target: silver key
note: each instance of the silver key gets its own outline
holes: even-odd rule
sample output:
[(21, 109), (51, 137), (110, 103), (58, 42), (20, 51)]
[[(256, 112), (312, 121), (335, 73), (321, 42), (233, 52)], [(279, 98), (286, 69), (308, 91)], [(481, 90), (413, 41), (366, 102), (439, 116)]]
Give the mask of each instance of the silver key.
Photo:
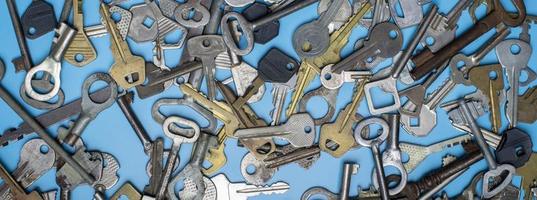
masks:
[(313, 144), (315, 137), (315, 127), (314, 122), (312, 118), (309, 114), (305, 113), (299, 113), (293, 115), (289, 117), (288, 121), (281, 125), (276, 126), (262, 127), (244, 129), (240, 129), (235, 132), (234, 136), (240, 139), (253, 138), (257, 138), (274, 137), (281, 138), (287, 140), (291, 144), (296, 147), (301, 147), (310, 146)]
[[(180, 199), (194, 199), (197, 193), (198, 189), (196, 188), (196, 184), (190, 179), (185, 179), (184, 184), (184, 188), (183, 190), (179, 192), (179, 195)], [(210, 179), (205, 176), (203, 176), (203, 180), (205, 187), (204, 194), (202, 200), (217, 200), (217, 192), (216, 187), (212, 181)]]
[[(176, 164), (176, 159), (182, 143), (194, 143), (198, 138), (200, 134), (200, 130), (198, 125), (194, 122), (186, 119), (175, 116), (170, 116), (164, 121), (163, 126), (164, 134), (172, 140), (172, 147), (165, 166), (162, 179), (161, 178), (160, 188), (155, 198), (159, 200), (165, 198), (165, 192), (167, 188), (168, 180), (169, 182), (174, 167)], [(187, 129), (186, 127), (180, 134), (172, 133), (169, 128), (172, 123), (179, 124), (189, 127), (191, 127)]]
[[(123, 40), (125, 40), (128, 34), (130, 25), (132, 20), (132, 13), (128, 10), (122, 8), (118, 6), (111, 6), (109, 9), (111, 16), (119, 16), (120, 19), (117, 22), (115, 19), (117, 29), (118, 29), (121, 36), (122, 36)], [(96, 25), (83, 28), (85, 32), (88, 37), (101, 37), (109, 33), (108, 32), (107, 28), (102, 24), (98, 24), (100, 25)]]
[(48, 147), (48, 146), (43, 140), (39, 139), (33, 139), (26, 142), (21, 149), (19, 162), (17, 165), (17, 167), (13, 173), (13, 177), (23, 188), (27, 188), (31, 185), (54, 166), (55, 159), (56, 159), (54, 150)]
[(510, 127), (516, 127), (518, 120), (517, 118), (518, 108), (519, 78), (520, 78), (521, 70), (527, 67), (532, 51), (531, 46), (527, 43), (521, 40), (515, 39), (510, 39), (502, 42), (497, 46), (496, 51), (500, 64), (506, 69), (506, 73), (510, 87), (507, 91), (506, 116), (510, 124)]
[(373, 76), (371, 72), (367, 70), (359, 71), (341, 71), (341, 73), (333, 73), (332, 71), (332, 64), (324, 67), (321, 71), (320, 77), (321, 81), (321, 84), (325, 87), (332, 90), (340, 88), (344, 83), (349, 82), (356, 82), (356, 80), (361, 79), (362, 79)]
[[(278, 169), (276, 168), (267, 168), (265, 161), (257, 160), (252, 153), (248, 152), (242, 159), (240, 169), (241, 169), (241, 173), (244, 178), (246, 183), (258, 186), (262, 186), (272, 178), (274, 174)], [(252, 169), (254, 171), (248, 171)]]
[(231, 183), (225, 174), (219, 174), (212, 178), (211, 179), (216, 187), (218, 199), (221, 200), (245, 200), (249, 197), (257, 196), (262, 194), (267, 195), (278, 194), (282, 194), (288, 191), (290, 187), (287, 183), (281, 182), (277, 182), (267, 187), (249, 185), (244, 183)]
[(293, 75), (286, 83), (273, 82), (272, 85), (273, 89), (272, 90), (272, 104), (274, 105), (274, 109), (271, 111), (272, 119), (271, 126), (280, 125), (280, 119), (281, 119), (285, 101), (288, 93), (293, 90), (297, 82), (297, 75)]
[[(418, 1), (419, 0), (390, 0), (389, 2), (391, 15), (394, 20), (396, 23), (400, 28), (404, 28), (412, 26), (420, 23), (420, 22), (423, 18), (423, 13), (422, 8)], [(403, 15), (403, 17), (399, 16), (397, 12), (397, 4), (399, 4)]]
[(456, 4), (452, 10), (445, 17), (441, 14), (437, 13), (431, 25), (427, 30), (425, 37), (421, 41), (422, 46), (426, 46), (434, 53), (444, 47), (445, 45), (454, 40), (456, 31), (458, 27), (456, 23), (462, 13), (462, 11), (469, 7), (473, 1), (471, 0), (459, 0)]
[(304, 96), (300, 99), (299, 104), (298, 112), (302, 113), (307, 112), (307, 105), (310, 99), (314, 97), (319, 97), (323, 99), (327, 104), (328, 106), (328, 110), (326, 114), (322, 117), (317, 119), (313, 119), (316, 126), (320, 126), (331, 121), (336, 113), (336, 108), (337, 98), (339, 91), (338, 89), (333, 90), (325, 87), (320, 87), (318, 88), (310, 91), (303, 95)]
[[(63, 164), (63, 166), (59, 167), (56, 173), (56, 181), (60, 187), (60, 199), (65, 200), (70, 199), (70, 191), (74, 189), (78, 186), (85, 183), (83, 179), (78, 174), (71, 166), (67, 164)], [(102, 176), (102, 172), (103, 160), (101, 154), (98, 152), (87, 152), (83, 149), (79, 149), (72, 157), (79, 162), (83, 168), (93, 176), (96, 180), (100, 180)]]
[[(331, 33), (336, 30), (340, 28), (346, 23), (353, 13), (352, 7), (349, 1), (344, 1), (343, 3), (338, 10), (338, 13), (333, 20), (329, 23), (328, 27), (329, 33)], [(329, 0), (320, 0), (319, 3), (317, 10), (317, 13), (320, 15), (326, 11), (328, 10), (331, 1)]]
[(201, 36), (197, 36), (189, 39), (187, 46), (188, 50), (193, 57), (199, 57), (202, 61), (203, 67), (203, 71), (206, 76), (208, 94), (207, 95), (209, 99), (214, 101), (216, 97), (215, 69), (215, 59), (218, 54), (227, 50), (224, 41), (221, 36), (217, 35), (203, 35)]

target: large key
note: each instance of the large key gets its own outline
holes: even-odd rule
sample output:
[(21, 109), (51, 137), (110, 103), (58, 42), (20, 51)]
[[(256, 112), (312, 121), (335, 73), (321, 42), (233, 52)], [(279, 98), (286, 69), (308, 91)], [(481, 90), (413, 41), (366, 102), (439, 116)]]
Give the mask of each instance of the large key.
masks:
[[(362, 99), (363, 95), (364, 86), (368, 79), (364, 79), (357, 84), (355, 90), (351, 103), (346, 106), (344, 110), (340, 112), (334, 123), (326, 124), (322, 125), (321, 128), (319, 143), (319, 147), (324, 151), (330, 154), (335, 157), (339, 157), (341, 156), (352, 148), (357, 145), (354, 141), (351, 133), (353, 125), (357, 120), (355, 116), (356, 111), (358, 107), (359, 103)], [(333, 145), (329, 146), (329, 143), (336, 143)]]
[(123, 40), (117, 28), (116, 23), (112, 20), (108, 5), (101, 3), (100, 10), (103, 19), (103, 23), (107, 29), (110, 34), (111, 48), (114, 58), (114, 64), (110, 68), (109, 72), (116, 82), (120, 86), (125, 89), (128, 89), (143, 83), (145, 79), (145, 60), (141, 57), (132, 55), (129, 48), (127, 42)]
[(226, 48), (224, 41), (221, 36), (215, 35), (204, 35), (191, 38), (188, 41), (187, 47), (191, 55), (195, 57), (199, 57), (202, 61), (203, 71), (206, 76), (208, 94), (207, 95), (210, 100), (215, 100), (216, 96), (215, 73), (215, 66), (216, 68), (215, 60), (216, 56), (227, 49)]
[(522, 69), (526, 68), (527, 65), (532, 52), (531, 46), (527, 43), (521, 40), (513, 39), (502, 41), (497, 47), (496, 52), (500, 63), (506, 70), (506, 74), (510, 87), (507, 92), (506, 115), (511, 127), (516, 127), (518, 120), (518, 106), (519, 80)]
[(513, 0), (513, 3), (518, 11), (518, 16), (507, 12), (500, 2), (499, 0), (494, 0), (493, 2), (494, 10), (485, 17), (477, 22), (476, 24), (465, 33), (445, 46), (434, 54), (429, 50), (425, 50), (412, 58), (416, 66), (411, 72), (411, 75), (414, 80), (418, 80), (430, 72), (441, 67), (441, 65), (457, 53), (466, 46), (485, 33), (494, 28), (501, 23), (512, 27), (520, 25), (524, 20), (526, 16), (526, 9), (523, 0)]
[(74, 11), (73, 20), (73, 25), (77, 32), (73, 41), (67, 49), (64, 56), (66, 61), (75, 66), (80, 67), (84, 66), (90, 63), (96, 59), (97, 55), (95, 50), (93, 46), (89, 40), (84, 30), (83, 7), (83, 0), (73, 0), (73, 13)]
[[(198, 138), (200, 134), (200, 130), (198, 125), (194, 122), (186, 119), (175, 116), (170, 116), (164, 121), (163, 125), (163, 129), (166, 136), (172, 140), (172, 147), (168, 156), (167, 162), (163, 172), (163, 176), (160, 183), (160, 187), (156, 195), (156, 199), (160, 200), (165, 198), (165, 192), (167, 188), (168, 181), (169, 181), (175, 165), (176, 163), (176, 159), (182, 143), (194, 143)], [(179, 124), (190, 128), (184, 128), (183, 132), (179, 134), (173, 133), (168, 129), (172, 123)]]
[(18, 72), (22, 70), (29, 70), (33, 66), (26, 41), (24, 37), (25, 33), (21, 24), (17, 10), (14, 0), (6, 0), (6, 2), (10, 16), (11, 20), (15, 33), (21, 56), (13, 60), (12, 62), (15, 66), (15, 71)]
[[(264, 17), (253, 22), (248, 22), (241, 14), (234, 12), (230, 12), (223, 16), (220, 24), (224, 40), (229, 49), (234, 52), (238, 55), (245, 55), (249, 53), (253, 48), (254, 43), (254, 39), (253, 30), (262, 25), (273, 21), (281, 18), (318, 1), (319, 0), (302, 0), (278, 11), (270, 14)], [(243, 50), (237, 45), (229, 27), (227, 24), (230, 19), (234, 19), (237, 20), (246, 40), (246, 46)]]
[(16, 200), (20, 199), (31, 200), (42, 200), (42, 198), (37, 191), (32, 191), (31, 193), (27, 194), (22, 186), (18, 184), (16, 180), (12, 177), (2, 164), (0, 164), (0, 178), (1, 178), (3, 182), (1, 186), (0, 187), (0, 191), (7, 191), (7, 193), (3, 193), (2, 198), (3, 199), (11, 199)]
[(335, 0), (330, 3), (329, 7), (318, 19), (300, 26), (293, 35), (293, 46), (298, 55), (303, 58), (309, 58), (321, 55), (327, 50), (329, 45), (330, 45), (328, 25), (330, 24), (335, 17), (344, 1), (345, 0)]
[(314, 58), (308, 58), (304, 59), (300, 65), (299, 70), (297, 73), (297, 83), (294, 89), (291, 101), (286, 112), (286, 116), (290, 116), (292, 114), (296, 112), (298, 104), (306, 88), (309, 84), (315, 77), (315, 75), (320, 73), (321, 68), (329, 64), (334, 64), (340, 60), (340, 51), (347, 43), (351, 32), (355, 26), (360, 20), (369, 10), (371, 8), (371, 4), (367, 3), (360, 9), (358, 13), (352, 16), (348, 23), (346, 23), (343, 27), (331, 34), (330, 39), (330, 45), (327, 51), (322, 55), (318, 56)]

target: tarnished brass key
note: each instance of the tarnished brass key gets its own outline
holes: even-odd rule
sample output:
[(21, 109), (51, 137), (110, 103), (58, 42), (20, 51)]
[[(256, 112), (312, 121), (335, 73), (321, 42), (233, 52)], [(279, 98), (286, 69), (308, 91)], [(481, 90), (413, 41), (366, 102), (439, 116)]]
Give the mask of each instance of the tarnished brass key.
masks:
[(84, 30), (83, 9), (83, 0), (73, 0), (73, 25), (77, 32), (74, 38), (69, 47), (66, 51), (64, 58), (71, 64), (75, 66), (80, 67), (84, 66), (95, 60), (97, 56), (96, 52), (93, 46), (87, 36)]
[[(357, 84), (355, 90), (351, 103), (346, 106), (344, 110), (340, 112), (334, 123), (326, 124), (322, 125), (321, 128), (319, 143), (319, 147), (324, 151), (330, 154), (335, 157), (340, 157), (350, 149), (357, 145), (352, 134), (352, 130), (353, 124), (359, 119), (356, 119), (356, 111), (360, 101), (362, 99), (364, 92), (364, 86), (368, 79), (364, 79)], [(336, 143), (329, 147), (329, 142)]]
[(350, 34), (354, 27), (358, 24), (360, 20), (371, 8), (371, 4), (366, 3), (360, 10), (357, 14), (353, 15), (347, 23), (341, 28), (333, 33), (330, 37), (330, 45), (325, 53), (317, 57), (311, 58), (305, 58), (302, 62), (298, 71), (297, 83), (294, 89), (292, 97), (291, 102), (286, 112), (286, 114), (288, 117), (295, 112), (298, 104), (300, 100), (303, 95), (304, 91), (309, 84), (315, 77), (318, 74), (320, 74), (321, 68), (329, 64), (333, 64), (337, 62), (341, 59), (339, 54), (342, 48), (347, 44)]
[[(497, 64), (487, 65), (473, 68), (468, 72), (468, 76), (473, 85), (485, 95), (489, 97), (490, 113), (490, 120), (494, 133), (498, 134), (500, 130), (501, 126), (500, 105), (500, 98), (503, 92), (504, 88), (504, 81), (502, 72), (503, 72), (501, 65)], [(496, 75), (491, 77), (491, 74)]]
[(1, 163), (0, 166), (0, 179), (1, 178), (3, 183), (0, 187), (0, 191), (4, 191), (1, 194), (2, 199), (11, 199), (38, 200), (42, 200), (42, 198), (37, 191), (32, 191), (31, 193), (27, 194), (21, 186), (9, 173)]
[(135, 86), (143, 83), (145, 79), (145, 61), (141, 56), (133, 56), (126, 41), (123, 40), (118, 30), (114, 21), (112, 20), (108, 5), (101, 3), (100, 9), (104, 24), (110, 34), (111, 45), (111, 49), (114, 57), (115, 63), (110, 67), (109, 73), (122, 88), (127, 89), (131, 88)]

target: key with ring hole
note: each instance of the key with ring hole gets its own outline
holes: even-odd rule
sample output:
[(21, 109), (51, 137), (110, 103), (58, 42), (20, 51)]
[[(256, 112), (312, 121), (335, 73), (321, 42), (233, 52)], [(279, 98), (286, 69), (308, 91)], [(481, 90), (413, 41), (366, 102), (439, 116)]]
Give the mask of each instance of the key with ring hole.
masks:
[(271, 168), (267, 167), (265, 161), (262, 159), (257, 159), (251, 152), (247, 152), (249, 153), (245, 154), (240, 163), (240, 171), (246, 183), (258, 186), (266, 185), (267, 182), (272, 179), (278, 168)]
[(16, 58), (11, 61), (15, 67), (15, 71), (18, 72), (25, 70), (27, 71), (31, 69), (33, 65), (31, 59), (31, 58), (25, 38), (25, 33), (21, 24), (17, 10), (14, 0), (6, 0), (6, 2), (13, 27), (19, 48), (20, 54), (21, 56)]
[[(198, 138), (200, 134), (200, 130), (198, 125), (194, 122), (177, 116), (170, 116), (164, 121), (163, 126), (164, 134), (172, 140), (172, 146), (163, 172), (163, 176), (160, 183), (160, 187), (156, 195), (156, 199), (160, 200), (165, 198), (165, 192), (172, 173), (173, 173), (173, 169), (176, 164), (176, 160), (182, 143), (194, 143)], [(183, 128), (183, 131), (180, 133), (172, 133), (169, 129), (171, 123), (180, 124), (189, 128)]]
[(234, 136), (240, 139), (254, 139), (272, 137), (281, 138), (287, 140), (291, 144), (296, 147), (300, 147), (311, 146), (315, 137), (315, 126), (313, 120), (309, 114), (305, 113), (299, 113), (291, 116), (284, 124), (276, 126), (262, 127), (251, 128), (243, 129), (239, 129), (235, 132)]
[[(385, 141), (389, 134), (389, 126), (387, 122), (383, 119), (378, 117), (370, 117), (372, 118), (367, 118), (359, 122), (357, 126), (354, 130), (354, 138), (357, 144), (366, 147), (370, 147), (372, 151), (375, 164), (375, 168), (377, 172), (376, 178), (379, 184), (379, 190), (380, 194), (382, 200), (388, 200), (389, 196), (387, 184), (385, 180), (385, 173), (384, 173), (382, 156), (380, 151), (379, 146)], [(372, 125), (377, 125), (381, 127), (379, 131), (378, 136), (370, 139), (365, 136), (363, 132), (365, 127), (371, 126)], [(370, 134), (365, 134), (370, 136)]]
[[(438, 11), (438, 7), (434, 5), (433, 6), (426, 18), (424, 18), (417, 31), (407, 50), (403, 54), (395, 63), (389, 76), (388, 77), (373, 81), (365, 85), (365, 94), (367, 101), (369, 110), (371, 114), (375, 115), (392, 111), (400, 109), (400, 101), (398, 92), (396, 84), (403, 69), (409, 60), (412, 54), (416, 48), (419, 42), (424, 35), (426, 30), (430, 25), (435, 13)], [(373, 104), (373, 100), (371, 92), (373, 88), (380, 88), (384, 92), (390, 94), (393, 98), (394, 104), (378, 108)]]
[(326, 197), (327, 200), (343, 200), (356, 199), (349, 197), (349, 192), (351, 180), (351, 176), (357, 173), (359, 165), (352, 163), (345, 163), (343, 167), (342, 179), (341, 184), (341, 189), (340, 194), (336, 194), (323, 187), (314, 187), (307, 190), (301, 195), (301, 200), (317, 199), (313, 197), (321, 196)]
[(314, 119), (315, 125), (320, 126), (326, 123), (331, 122), (333, 117), (336, 113), (336, 106), (337, 98), (339, 91), (338, 89), (334, 90), (326, 88), (321, 86), (304, 94), (300, 100), (298, 104), (298, 112), (301, 113), (307, 112), (307, 106), (310, 100), (315, 97), (319, 97), (327, 103), (328, 109), (325, 115), (320, 118)]
[[(95, 119), (97, 115), (112, 105), (115, 101), (118, 95), (117, 85), (112, 78), (108, 74), (104, 73), (96, 73), (89, 76), (84, 82), (82, 88), (82, 97), (81, 106), (82, 110), (79, 116), (70, 132), (65, 139), (65, 143), (73, 146), (80, 137), (84, 130), (91, 121)], [(98, 81), (103, 81), (107, 83), (111, 89), (110, 91), (110, 95), (106, 101), (102, 102), (96, 102), (91, 99), (89, 95), (89, 92), (91, 85)]]
[(119, 32), (117, 28), (117, 24), (112, 20), (108, 5), (101, 3), (100, 8), (100, 12), (102, 16), (103, 22), (107, 28), (107, 29), (110, 34), (110, 38), (111, 44), (110, 48), (112, 51), (115, 63), (109, 68), (109, 73), (114, 79), (121, 88), (127, 89), (131, 88), (135, 86), (143, 83), (145, 79), (145, 60), (141, 57), (132, 55), (129, 48), (127, 42), (122, 39)]
[(327, 10), (317, 19), (311, 22), (302, 25), (294, 32), (293, 37), (293, 46), (298, 55), (302, 58), (311, 58), (323, 54), (328, 48), (330, 40), (328, 25), (332, 22), (344, 1), (345, 0), (333, 0), (330, 4)]
[(507, 78), (510, 86), (507, 91), (506, 116), (510, 124), (510, 128), (516, 127), (518, 122), (518, 108), (519, 84), (519, 79), (522, 71), (527, 65), (532, 52), (531, 45), (521, 40), (515, 39), (510, 39), (501, 42), (496, 48), (496, 52), (499, 61), (501, 65), (505, 68)]
[[(328, 27), (329, 33), (332, 33), (342, 27), (349, 19), (354, 13), (353, 11), (357, 11), (358, 10), (353, 10), (353, 7), (349, 1), (344, 1), (342, 5), (339, 7), (337, 15), (334, 18), (329, 24), (327, 27)], [(327, 11), (330, 5), (331, 5), (331, 1), (329, 0), (320, 0), (317, 9), (317, 13), (320, 15)]]
[(518, 15), (513, 15), (507, 12), (501, 4), (499, 0), (493, 0), (494, 10), (487, 14), (484, 18), (480, 20), (468, 31), (433, 54), (431, 51), (426, 49), (415, 56), (412, 59), (416, 66), (411, 72), (411, 76), (415, 81), (423, 77), (430, 72), (441, 67), (441, 65), (456, 54), (466, 46), (485, 33), (494, 28), (499, 24), (502, 23), (508, 26), (512, 27), (520, 25), (524, 20), (526, 16), (526, 9), (523, 0), (512, 0), (518, 12)]
[(42, 200), (42, 198), (37, 191), (33, 191), (30, 193), (26, 193), (26, 192), (22, 186), (17, 182), (5, 168), (2, 163), (1, 165), (0, 163), (0, 178), (3, 180), (1, 185), (0, 186), (1, 193), (2, 195), (1, 196), (7, 199), (15, 199), (36, 200)]
[(226, 51), (226, 47), (223, 40), (221, 36), (217, 35), (204, 35), (198, 36), (189, 39), (187, 47), (191, 55), (195, 57), (199, 57), (202, 61), (203, 71), (206, 76), (208, 94), (207, 95), (210, 100), (215, 100), (216, 96), (215, 73), (215, 59), (217, 55), (224, 51)]
[[(160, 47), (164, 49), (172, 49), (181, 48), (185, 42), (188, 34), (188, 30), (176, 22), (168, 18), (163, 15), (160, 9), (154, 0), (143, 0), (153, 13), (157, 28), (157, 38), (156, 36), (157, 47)], [(171, 43), (166, 42), (165, 37), (171, 34), (174, 34), (176, 29), (181, 32), (179, 40), (177, 42)]]
[[(352, 99), (351, 103), (346, 106), (340, 113), (336, 119), (335, 123), (322, 124), (321, 129), (319, 143), (319, 147), (324, 151), (330, 154), (335, 157), (340, 157), (349, 150), (357, 145), (355, 142), (351, 133), (354, 124), (357, 120), (355, 116), (359, 103), (362, 99), (363, 95), (364, 86), (369, 79), (368, 78), (364, 78), (356, 84), (354, 93)], [(328, 145), (333, 142), (335, 144)]]
[(332, 72), (336, 73), (340, 73), (345, 70), (352, 70), (357, 66), (360, 68), (366, 68), (366, 63), (370, 63), (378, 57), (381, 58), (387, 58), (395, 56), (400, 50), (402, 46), (403, 42), (403, 36), (399, 28), (394, 24), (388, 22), (380, 23), (373, 27), (370, 38), (364, 42), (364, 46), (351, 54), (344, 59), (340, 61), (332, 66)]
[(344, 83), (349, 82), (356, 82), (356, 80), (365, 78), (373, 76), (371, 72), (367, 70), (359, 71), (342, 71), (338, 74), (339, 73), (332, 73), (332, 68), (333, 64), (331, 64), (326, 66), (321, 70), (320, 78), (321, 80), (321, 84), (325, 87), (332, 90), (339, 89)]
[(432, 25), (427, 29), (425, 37), (421, 41), (422, 46), (425, 46), (429, 49), (434, 53), (445, 46), (447, 44), (455, 39), (455, 33), (458, 27), (457, 23), (463, 11), (467, 8), (472, 4), (473, 0), (462, 0), (457, 2), (453, 8), (449, 12), (446, 16), (439, 13), (436, 15)]
[[(119, 20), (115, 17), (114, 18), (114, 20), (121, 36), (123, 40), (126, 40), (129, 30), (133, 16), (133, 14), (128, 10), (122, 8), (118, 6), (112, 6), (108, 8), (112, 16), (118, 16), (119, 16)], [(85, 26), (84, 31), (88, 37), (92, 38), (93, 37), (101, 37), (108, 33), (107, 27), (106, 27), (103, 22), (102, 24), (86, 27)], [(105, 19), (101, 19), (101, 23), (103, 20)]]
[(471, 69), (468, 73), (468, 77), (475, 87), (479, 90), (489, 98), (490, 116), (490, 121), (492, 125), (492, 132), (499, 133), (501, 126), (500, 106), (502, 97), (504, 96), (504, 84), (503, 71), (501, 65), (487, 65), (476, 68)]
[[(280, 23), (277, 19), (273, 21), (260, 26), (253, 30), (254, 38), (253, 36), (255, 42), (261, 44), (265, 44), (270, 41), (277, 36), (278, 36), (279, 32)], [(267, 15), (272, 12), (277, 11), (271, 7), (275, 4), (272, 4), (269, 9), (269, 6), (259, 2), (255, 2), (246, 8), (242, 13), (245, 19), (249, 21), (253, 21), (257, 19), (261, 18)], [(285, 1), (288, 2), (293, 2), (291, 1)]]
[(84, 31), (83, 5), (83, 0), (73, 0), (73, 25), (77, 32), (73, 41), (69, 46), (66, 51), (64, 57), (66, 61), (73, 65), (77, 67), (82, 67), (92, 62), (97, 58), (97, 54), (92, 44), (89, 40), (88, 37)]
[[(253, 48), (254, 43), (253, 32), (256, 28), (265, 24), (281, 18), (318, 1), (319, 0), (302, 0), (288, 6), (283, 9), (256, 20), (252, 22), (247, 21), (241, 14), (234, 12), (230, 12), (224, 15), (221, 20), (220, 27), (222, 31), (222, 35), (226, 44), (230, 50), (234, 52), (238, 55), (245, 55), (249, 53)], [(233, 36), (227, 24), (227, 22), (233, 19), (237, 20), (241, 30), (245, 37), (247, 45), (243, 50), (237, 45)]]
[[(475, 118), (472, 116), (468, 107), (466, 104), (465, 100), (459, 100), (458, 103), (460, 108), (461, 108), (466, 121), (469, 125), (472, 132), (487, 162), (489, 169), (483, 176), (483, 184), (482, 188), (483, 194), (481, 195), (485, 198), (490, 198), (502, 191), (507, 185), (511, 183), (515, 170), (514, 166), (507, 164), (498, 164), (491, 153), (488, 145), (486, 142), (480, 129), (475, 121)], [(489, 182), (490, 178), (499, 177), (501, 176), (503, 180), (499, 183), (493, 186), (491, 182)]]
[[(180, 24), (186, 27), (191, 28), (199, 27), (204, 26), (209, 22), (210, 15), (209, 11), (206, 7), (201, 4), (201, 1), (197, 0), (188, 0), (188, 1), (176, 7), (174, 13), (175, 20)], [(188, 15), (192, 14), (191, 12), (195, 12), (193, 14), (196, 15), (196, 14), (201, 15), (198, 19), (192, 18)]]
[[(384, 168), (391, 166), (395, 168), (399, 171), (400, 175), (400, 179), (399, 183), (395, 186), (389, 189), (389, 195), (395, 195), (401, 192), (406, 185), (408, 180), (408, 174), (402, 162), (402, 155), (400, 147), (399, 149), (399, 144), (400, 114), (388, 114), (386, 117), (389, 123), (390, 127), (390, 134), (388, 138), (388, 146), (385, 150), (382, 155), (382, 163)], [(374, 168), (372, 176), (372, 182), (375, 187), (378, 188), (378, 182), (375, 178), (376, 171)]]
[[(36, 100), (41, 101), (47, 101), (51, 99), (59, 93), (61, 81), (60, 77), (61, 67), (61, 59), (67, 48), (74, 38), (76, 31), (64, 23), (61, 23), (59, 28), (56, 30), (56, 34), (53, 43), (52, 48), (49, 54), (42, 63), (36, 66), (29, 70), (25, 77), (24, 81), (24, 85), (27, 95)], [(51, 75), (54, 81), (54, 85), (52, 89), (43, 93), (37, 92), (31, 84), (32, 79), (36, 74), (40, 72)]]
[(291, 101), (286, 112), (286, 116), (289, 116), (297, 111), (297, 107), (304, 92), (309, 83), (314, 79), (316, 74), (320, 73), (322, 67), (338, 62), (340, 59), (340, 51), (347, 43), (351, 32), (363, 16), (368, 12), (372, 5), (368, 3), (361, 8), (359, 12), (352, 16), (348, 23), (346, 23), (343, 27), (331, 34), (330, 39), (330, 45), (327, 50), (323, 55), (313, 58), (307, 58), (302, 61), (297, 72), (297, 83), (294, 89)]

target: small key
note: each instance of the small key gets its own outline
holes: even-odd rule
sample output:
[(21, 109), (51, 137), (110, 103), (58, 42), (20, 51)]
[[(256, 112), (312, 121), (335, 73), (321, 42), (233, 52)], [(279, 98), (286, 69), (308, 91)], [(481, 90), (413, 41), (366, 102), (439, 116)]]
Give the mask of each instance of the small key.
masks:
[(487, 95), (489, 99), (490, 109), (490, 121), (492, 125), (492, 130), (497, 133), (500, 131), (501, 125), (501, 115), (500, 109), (501, 99), (504, 93), (504, 81), (502, 72), (503, 72), (501, 65), (487, 65), (485, 66), (481, 66), (478, 68), (474, 68), (468, 72), (468, 76), (470, 81), (483, 93)]
[[(197, 0), (189, 0), (181, 4), (175, 8), (174, 13), (175, 20), (180, 24), (184, 26), (189, 28), (202, 27), (209, 23), (210, 13), (206, 7), (201, 4), (201, 1)], [(198, 18), (191, 17), (189, 16), (194, 14)]]
[[(173, 173), (173, 169), (176, 164), (176, 160), (182, 143), (194, 143), (198, 138), (200, 134), (200, 130), (198, 125), (194, 122), (186, 119), (175, 116), (170, 116), (164, 121), (163, 126), (164, 134), (172, 140), (172, 146), (163, 172), (163, 176), (160, 183), (160, 187), (156, 195), (156, 199), (164, 199), (166, 189), (168, 188), (167, 185), (172, 173)], [(179, 124), (188, 127), (183, 129), (182, 133), (173, 133), (168, 129), (172, 123)]]
[(533, 50), (529, 44), (521, 40), (514, 39), (510, 39), (502, 42), (497, 46), (496, 51), (500, 64), (506, 69), (506, 73), (508, 81), (510, 86), (507, 92), (507, 100), (505, 112), (511, 128), (517, 126), (518, 120), (518, 102), (519, 84), (519, 80), (521, 73), (522, 69), (526, 68)]
[(108, 5), (101, 3), (100, 10), (102, 16), (103, 22), (107, 29), (110, 34), (111, 48), (114, 58), (114, 64), (110, 68), (109, 73), (114, 79), (117, 83), (120, 86), (124, 89), (128, 89), (141, 84), (145, 81), (145, 60), (141, 57), (132, 55), (129, 48), (127, 42), (122, 39), (118, 30), (116, 23), (112, 20)]
[(25, 34), (27, 38), (31, 39), (35, 39), (53, 30), (57, 25), (56, 19), (53, 7), (45, 1), (40, 0), (36, 0), (31, 3), (21, 17), (22, 25)]
[(216, 96), (215, 73), (215, 57), (222, 52), (226, 50), (226, 45), (225, 47), (224, 41), (221, 36), (215, 35), (204, 35), (202, 36), (198, 36), (194, 38), (190, 38), (188, 41), (187, 47), (191, 55), (195, 57), (199, 57), (202, 61), (203, 65), (203, 71), (206, 76), (207, 85), (208, 91), (208, 95), (207, 95), (210, 100), (215, 100)]
[(234, 136), (240, 139), (251, 138), (255, 138), (274, 137), (281, 138), (287, 140), (291, 144), (296, 147), (303, 147), (312, 145), (315, 137), (315, 126), (313, 120), (309, 114), (305, 113), (292, 115), (284, 124), (278, 126), (264, 127), (253, 128), (245, 129), (240, 129), (235, 132)]
[(23, 188), (27, 188), (31, 185), (43, 175), (48, 171), (53, 168), (56, 158), (55, 153), (43, 140), (39, 139), (33, 139), (26, 142), (23, 146), (21, 150), (19, 162), (14, 172), (12, 173), (15, 180), (20, 183)]
[(325, 87), (332, 90), (340, 88), (344, 83), (349, 82), (355, 82), (360, 79), (368, 78), (372, 76), (371, 72), (367, 70), (359, 71), (341, 71), (341, 73), (333, 73), (332, 70), (332, 64), (329, 65), (324, 67), (321, 71), (320, 77), (321, 81), (321, 84)]
[(19, 48), (20, 54), (22, 56), (15, 58), (12, 62), (15, 67), (15, 71), (18, 72), (24, 70), (28, 71), (33, 66), (26, 41), (24, 37), (25, 36), (25, 32), (20, 21), (16, 6), (14, 0), (6, 0), (6, 2), (11, 20), (15, 33), (15, 34)]
[(422, 46), (426, 46), (434, 53), (445, 46), (447, 44), (455, 39), (455, 33), (458, 27), (457, 23), (463, 11), (471, 5), (473, 0), (462, 0), (457, 2), (453, 8), (449, 12), (446, 16), (439, 13), (436, 15), (432, 25), (428, 28), (425, 37), (421, 41)]
[(225, 174), (220, 174), (210, 179), (215, 183), (218, 198), (224, 200), (245, 200), (249, 197), (257, 196), (262, 194), (267, 195), (278, 194), (282, 194), (288, 191), (290, 187), (287, 183), (281, 182), (277, 182), (267, 187), (256, 186), (248, 185), (244, 183), (230, 183), (228, 179)]
[[(249, 151), (242, 159), (240, 165), (240, 171), (244, 179), (247, 184), (251, 184), (257, 186), (262, 186), (266, 184), (274, 175), (278, 168), (268, 168), (264, 160), (260, 159), (257, 159), (253, 153)], [(249, 170), (254, 170), (252, 171)]]
[[(115, 101), (118, 95), (118, 86), (112, 78), (112, 77), (105, 73), (96, 73), (89, 76), (84, 82), (82, 88), (82, 98), (81, 105), (82, 111), (74, 125), (71, 129), (69, 135), (65, 139), (65, 143), (73, 146), (80, 137), (84, 130), (89, 124), (92, 120), (96, 118), (99, 113), (111, 106)], [(91, 85), (98, 81), (106, 82), (111, 89), (109, 98), (105, 101), (101, 102), (96, 102), (91, 99), (89, 93)]]
[[(400, 28), (404, 28), (419, 24), (423, 17), (423, 13), (421, 5), (419, 4), (419, 0), (389, 0), (390, 9), (391, 15), (395, 22)], [(397, 5), (399, 5), (400, 12), (402, 13), (402, 18), (398, 11)]]
[(344, 0), (335, 0), (330, 3), (328, 8), (318, 19), (308, 23), (302, 25), (294, 32), (293, 37), (293, 46), (298, 55), (302, 58), (309, 58), (321, 55), (327, 50), (330, 43), (329, 32), (328, 26), (333, 20), (337, 14), (340, 8), (344, 2)]
[(82, 67), (92, 62), (97, 58), (97, 54), (93, 46), (89, 40), (88, 37), (84, 31), (83, 4), (83, 0), (73, 0), (73, 13), (74, 11), (73, 20), (73, 24), (74, 28), (78, 30), (73, 41), (67, 49), (64, 56), (65, 60), (71, 64), (78, 67)]

